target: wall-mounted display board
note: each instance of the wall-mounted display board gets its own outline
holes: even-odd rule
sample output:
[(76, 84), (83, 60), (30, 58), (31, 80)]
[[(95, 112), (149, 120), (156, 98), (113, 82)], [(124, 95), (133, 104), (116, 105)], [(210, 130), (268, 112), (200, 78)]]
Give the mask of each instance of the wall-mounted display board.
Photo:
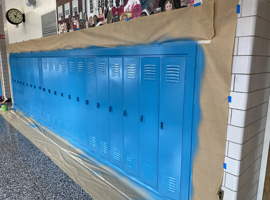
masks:
[(15, 107), (48, 127), (78, 147), (98, 158), (103, 158), (110, 162), (111, 167), (144, 184), (161, 195), (173, 199), (189, 199), (192, 185), (191, 177), (194, 147), (193, 140), (197, 138), (199, 120), (193, 120), (198, 117), (199, 109), (199, 102), (194, 101), (199, 95), (199, 84), (203, 69), (203, 63), (196, 58), (203, 56), (199, 45), (193, 42), (174, 43), (159, 45), (152, 45), (131, 47), (101, 48), (96, 48), (89, 50), (77, 50), (24, 54), (10, 54), (14, 101)]

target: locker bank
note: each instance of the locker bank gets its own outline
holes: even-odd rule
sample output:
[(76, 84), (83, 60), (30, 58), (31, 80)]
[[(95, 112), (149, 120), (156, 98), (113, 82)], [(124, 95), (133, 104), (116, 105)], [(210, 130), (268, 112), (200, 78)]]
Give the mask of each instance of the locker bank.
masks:
[(31, 53), (11, 54), (10, 58), (15, 107), (69, 141), (76, 146), (97, 158), (105, 159), (109, 166), (164, 196), (173, 199), (188, 199), (190, 194), (190, 185), (193, 145), (198, 124), (193, 122), (199, 111), (199, 105), (193, 104), (193, 99), (198, 95), (200, 78), (203, 71), (203, 55), (199, 45), (194, 42), (186, 41), (134, 47), (98, 48), (81, 50), (59, 51), (42, 53)]
[(0, 0), (0, 79), (2, 95), (0, 101), (0, 200), (70, 199), (75, 200), (259, 200), (270, 200), (270, 168), (269, 153), (270, 135), (268, 111), (270, 84), (270, 4), (269, 0), (144, 0), (140, 1), (134, 0)]

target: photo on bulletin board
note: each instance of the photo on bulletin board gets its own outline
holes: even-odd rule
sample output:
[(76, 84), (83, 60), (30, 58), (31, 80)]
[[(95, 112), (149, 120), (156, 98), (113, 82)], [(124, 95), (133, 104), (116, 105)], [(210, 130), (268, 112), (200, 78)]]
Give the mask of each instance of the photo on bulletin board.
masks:
[(132, 20), (137, 18), (169, 11), (185, 7), (189, 7), (194, 5), (194, 0), (56, 0), (56, 7), (58, 23), (58, 34), (61, 34), (81, 30), (79, 29), (92, 28), (98, 26), (103, 26), (107, 24), (115, 23), (121, 21), (125, 21)]

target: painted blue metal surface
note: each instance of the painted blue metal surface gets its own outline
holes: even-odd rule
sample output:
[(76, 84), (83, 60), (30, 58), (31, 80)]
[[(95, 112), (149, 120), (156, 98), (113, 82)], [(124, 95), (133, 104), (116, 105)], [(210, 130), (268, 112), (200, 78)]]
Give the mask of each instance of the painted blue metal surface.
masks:
[(97, 122), (98, 129), (99, 155), (105, 158), (109, 159), (109, 152), (110, 148), (109, 146), (110, 142), (109, 133), (109, 114), (108, 110), (109, 106), (109, 81), (108, 58), (104, 58), (102, 57), (97, 59), (96, 63), (97, 67), (97, 101), (96, 106), (98, 110), (98, 124)]
[(109, 124), (110, 130), (110, 148), (111, 146), (110, 155), (110, 159), (112, 163), (119, 167), (123, 167), (123, 144), (124, 140), (123, 133), (123, 110), (122, 112), (123, 106), (123, 93), (122, 89), (123, 85), (122, 72), (122, 59), (121, 57), (119, 58), (109, 58), (109, 69), (110, 87), (109, 91), (110, 97), (110, 103), (108, 109), (109, 114), (110, 112), (110, 126)]
[(192, 193), (192, 168), (193, 158), (198, 142), (197, 130), (200, 119), (199, 97), (201, 77), (203, 73), (203, 54), (198, 44), (187, 41), (131, 47), (99, 48), (80, 49), (46, 52), (14, 54), (10, 54), (10, 61), (15, 107), (32, 116), (37, 120), (88, 153), (141, 184), (151, 191), (165, 198), (181, 200), (191, 199)]
[(140, 93), (139, 86), (140, 72), (139, 74), (140, 68), (140, 58), (136, 57), (130, 57), (128, 58), (124, 58), (124, 82), (123, 91), (124, 95), (123, 102), (123, 118), (124, 140), (124, 170), (136, 177), (140, 174), (138, 172), (139, 152), (139, 103)]
[(86, 101), (87, 109), (86, 107), (87, 113), (86, 123), (87, 135), (87, 143), (88, 149), (94, 152), (98, 152), (98, 131), (97, 126), (98, 128), (97, 121), (97, 109), (98, 111), (97, 104), (97, 78), (96, 74), (97, 74), (96, 62), (96, 58), (93, 58), (89, 57), (87, 58), (86, 59), (86, 67), (87, 67), (85, 75), (86, 77), (86, 95), (87, 103)]
[[(159, 131), (158, 127), (159, 119), (159, 93), (160, 87), (159, 83), (160, 71), (160, 57), (152, 57), (148, 58), (141, 58), (141, 79), (140, 112), (140, 138), (139, 142), (140, 156), (140, 180), (149, 185), (157, 189), (158, 157), (158, 149), (159, 137), (158, 135)], [(149, 148), (149, 144), (151, 144), (151, 148)]]

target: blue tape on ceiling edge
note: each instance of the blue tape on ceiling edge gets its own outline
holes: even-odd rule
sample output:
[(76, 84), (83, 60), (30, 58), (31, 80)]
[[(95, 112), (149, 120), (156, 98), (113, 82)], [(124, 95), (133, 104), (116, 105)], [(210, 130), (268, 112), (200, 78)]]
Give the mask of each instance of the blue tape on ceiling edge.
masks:
[(200, 6), (201, 4), (201, 2), (194, 4), (194, 7)]
[(223, 163), (223, 168), (226, 169), (227, 165), (226, 167), (226, 163)]
[(232, 97), (230, 96), (228, 96), (228, 102), (231, 103), (232, 99)]
[(237, 7), (237, 12), (236, 10), (237, 14), (240, 14), (240, 6), (242, 5), (238, 4)]

